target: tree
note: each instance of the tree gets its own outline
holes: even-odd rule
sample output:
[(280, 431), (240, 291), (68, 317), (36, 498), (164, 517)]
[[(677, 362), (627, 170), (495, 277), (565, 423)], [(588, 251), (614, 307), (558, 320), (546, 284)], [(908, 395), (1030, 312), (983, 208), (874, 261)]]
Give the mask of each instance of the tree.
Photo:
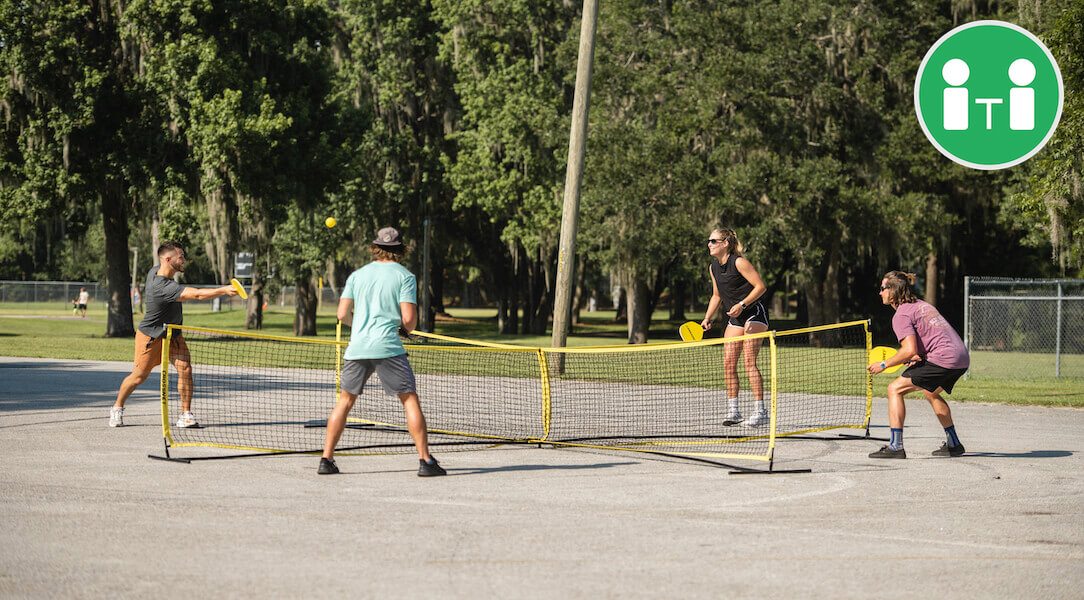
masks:
[[(260, 327), (266, 261), (275, 227), (285, 219), (290, 204), (313, 208), (339, 173), (330, 147), (338, 111), (328, 109), (331, 86), (329, 39), (332, 24), (326, 3), (312, 0), (299, 0), (286, 5), (262, 0), (237, 0), (209, 4), (195, 1), (136, 0), (128, 9), (128, 22), (145, 45), (144, 76), (164, 116), (163, 133), (184, 139), (189, 149), (171, 183), (180, 187), (180, 197), (200, 197), (203, 248), (219, 283), (226, 283), (232, 274), (234, 252), (243, 248), (253, 250), (256, 269), (246, 319), (250, 327)], [(315, 305), (303, 304), (298, 309), (315, 310)], [(315, 313), (300, 321), (312, 322)]]
[[(350, 166), (345, 171), (346, 197), (356, 204), (358, 221), (350, 224), (371, 239), (379, 228), (393, 224), (420, 250), (411, 254), (405, 266), (420, 272), (424, 258), (420, 249), (428, 219), (432, 238), (441, 241), (437, 248), (448, 249), (450, 224), (456, 218), (451, 209), (451, 191), (445, 176), (444, 158), (455, 150), (448, 136), (455, 127), (457, 104), (451, 68), (439, 58), (439, 47), (445, 31), (437, 10), (427, 2), (414, 3), (391, 0), (368, 1), (349, 0), (342, 3), (337, 14), (342, 33), (338, 53), (338, 89), (346, 110), (358, 119), (346, 144), (353, 150), (345, 156)], [(447, 252), (436, 249), (430, 253), (430, 273), (419, 275), (419, 287), (428, 275), (430, 295), (442, 309), (439, 290)], [(423, 316), (423, 322), (431, 323), (432, 314)]]
[(146, 94), (136, 77), (141, 51), (122, 29), (124, 6), (108, 0), (38, 4), (0, 1), (0, 61), (11, 83), (3, 87), (3, 108), (6, 119), (0, 169), (6, 229), (15, 221), (34, 222), (46, 214), (78, 206), (97, 206), (102, 216), (107, 286), (109, 292), (106, 337), (129, 337), (134, 335), (129, 290), (128, 216), (137, 200), (129, 191), (140, 186), (154, 117), (146, 102)]
[(455, 87), (462, 109), (455, 156), (446, 155), (447, 176), (456, 193), (454, 210), (480, 208), (500, 233), (500, 240), (506, 249), (498, 272), (511, 275), (500, 278), (502, 303), (514, 314), (521, 302), (524, 310), (523, 332), (543, 333), (552, 309), (565, 153), (567, 149), (575, 58), (577, 11), (567, 3), (508, 0), (496, 3), (485, 0), (433, 0), (434, 10), (446, 29), (441, 50), (441, 59), (450, 64), (456, 77)]
[(1018, 169), (1015, 191), (1003, 205), (1002, 220), (1023, 234), (1028, 245), (1041, 247), (1050, 244), (1053, 258), (1061, 274), (1084, 275), (1084, 152), (1084, 5), (1078, 2), (1062, 1), (1049, 1), (1027, 6), (1021, 3), (1021, 20), (1023, 25), (1044, 40), (1058, 63), (1063, 77), (1065, 97), (1061, 121), (1046, 148)]

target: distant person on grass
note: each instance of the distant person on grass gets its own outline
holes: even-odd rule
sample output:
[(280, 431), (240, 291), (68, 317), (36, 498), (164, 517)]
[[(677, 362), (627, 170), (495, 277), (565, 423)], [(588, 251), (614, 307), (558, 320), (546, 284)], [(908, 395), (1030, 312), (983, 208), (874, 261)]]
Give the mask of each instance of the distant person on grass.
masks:
[(407, 252), (398, 231), (390, 226), (380, 230), (370, 246), (373, 262), (353, 272), (344, 285), (336, 315), (342, 323), (351, 327), (350, 341), (345, 351), (341, 377), (341, 394), (327, 422), (325, 448), (318, 469), (319, 474), (334, 474), (340, 472), (333, 459), (334, 450), (343, 432), (348, 415), (370, 376), (376, 371), (387, 395), (397, 395), (406, 412), (408, 430), (414, 442), (420, 458), (418, 475), (423, 477), (446, 475), (445, 471), (429, 453), (426, 424), (416, 389), (415, 377), (398, 334), (400, 325), (409, 332), (417, 325), (416, 278), (399, 263)]
[(87, 306), (89, 302), (89, 294), (84, 287), (80, 287), (80, 292), (78, 298), (78, 309), (80, 313), (81, 318), (85, 318), (86, 314)]
[(931, 454), (935, 456), (959, 456), (966, 452), (955, 431), (950, 409), (940, 392), (951, 393), (953, 386), (969, 367), (969, 355), (959, 335), (933, 306), (917, 298), (911, 290), (916, 275), (893, 270), (885, 275), (880, 285), (879, 292), (883, 304), (891, 306), (896, 312), (892, 320), (893, 330), (902, 348), (887, 360), (868, 365), (868, 372), (877, 374), (892, 366), (906, 364), (911, 365), (887, 387), (891, 435), (890, 444), (870, 454), (870, 458), (906, 458), (902, 437), (906, 410), (904, 398), (908, 393), (921, 390), (931, 405), (946, 434), (946, 442)]
[[(712, 317), (721, 305), (728, 319), (723, 337), (734, 337), (767, 331), (769, 324), (767, 309), (760, 300), (767, 288), (751, 262), (742, 256), (742, 246), (732, 229), (720, 228), (712, 231), (707, 243), (708, 253), (714, 258), (709, 269), (713, 291), (702, 326), (706, 331), (712, 327)], [(764, 405), (763, 380), (756, 362), (763, 339), (754, 339), (725, 345), (724, 370), (729, 406), (723, 425), (763, 426), (769, 424), (769, 415)], [(737, 363), (743, 352), (745, 369), (754, 397), (754, 412), (743, 422), (739, 407), (739, 385)]]
[[(135, 335), (134, 367), (132, 373), (125, 378), (120, 387), (115, 404), (111, 410), (109, 423), (111, 427), (123, 426), (123, 416), (124, 404), (133, 391), (148, 378), (153, 368), (161, 364), (162, 344), (168, 324), (181, 325), (183, 320), (181, 302), (192, 300), (205, 300), (238, 293), (232, 285), (203, 289), (183, 286), (172, 279), (176, 274), (184, 271), (186, 260), (183, 246), (177, 242), (165, 241), (157, 250), (160, 266), (148, 272), (145, 291), (146, 311)], [(188, 348), (179, 331), (172, 336), (169, 351), (170, 361), (178, 376), (178, 389), (181, 399), (182, 414), (176, 425), (183, 428), (199, 426), (191, 410), (193, 387), (192, 370)]]

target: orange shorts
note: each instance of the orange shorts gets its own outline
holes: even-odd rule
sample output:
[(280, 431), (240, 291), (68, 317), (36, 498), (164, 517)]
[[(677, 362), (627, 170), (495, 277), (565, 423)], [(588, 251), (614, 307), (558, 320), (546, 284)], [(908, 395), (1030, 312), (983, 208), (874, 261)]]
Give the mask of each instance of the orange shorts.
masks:
[[(135, 336), (135, 345), (134, 360), (135, 370), (149, 372), (154, 368), (161, 365), (162, 345), (164, 338), (151, 338), (137, 329)], [(171, 340), (169, 358), (172, 363), (181, 362), (186, 363), (190, 362), (190, 354), (184, 338), (180, 335), (174, 334)]]

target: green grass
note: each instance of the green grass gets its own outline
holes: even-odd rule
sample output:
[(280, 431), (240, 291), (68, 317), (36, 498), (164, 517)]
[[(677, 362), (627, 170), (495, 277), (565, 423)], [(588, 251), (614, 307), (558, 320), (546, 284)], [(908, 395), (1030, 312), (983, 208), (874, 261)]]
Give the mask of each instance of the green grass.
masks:
[[(988, 351), (971, 351), (971, 362), (970, 377), (976, 379), (1041, 379), (1055, 376), (1055, 353)], [(1073, 354), (1061, 353), (1061, 375), (1079, 378), (1084, 377), (1084, 354)]]
[(1051, 378), (1037, 380), (962, 380), (956, 385), (952, 394), (947, 397), (954, 401), (991, 402), (1008, 404), (1075, 407), (1084, 407), (1084, 379), (1077, 378), (1073, 379), (1066, 378), (1058, 379)]
[[(71, 318), (71, 310), (63, 306), (1, 303), (0, 305), (0, 356), (132, 361), (132, 339), (104, 338), (105, 316), (104, 306), (92, 304), (85, 319)], [(1084, 379), (1044, 377), (1026, 379), (992, 378), (1000, 373), (1012, 373), (1011, 368), (1027, 360), (1041, 360), (1033, 355), (1018, 356), (1002, 353), (991, 358), (979, 352), (975, 361), (977, 377), (959, 382), (950, 398), (954, 400), (1050, 406), (1084, 407)], [(459, 337), (546, 348), (551, 344), (550, 336), (503, 336), (496, 333), (495, 309), (451, 309), (452, 320), (438, 319), (436, 333)], [(593, 313), (582, 312), (583, 323), (573, 329), (567, 343), (570, 347), (622, 345), (627, 342), (624, 322), (615, 322), (613, 310)], [(244, 331), (245, 312), (238, 310), (210, 313), (203, 304), (185, 308), (185, 325)], [(292, 337), (293, 310), (273, 306), (264, 316), (263, 334)], [(650, 336), (650, 341), (676, 341), (677, 324), (666, 321), (667, 313), (655, 313)], [(317, 313), (317, 339), (333, 340), (335, 333), (334, 307), (325, 306)], [(1077, 355), (1063, 355), (1062, 372), (1079, 373), (1084, 357)], [(883, 397), (885, 388), (896, 375), (877, 375), (873, 381), (874, 396)], [(672, 379), (659, 374), (654, 383), (670, 384)], [(996, 367), (979, 370), (991, 360), (1003, 361)], [(784, 382), (788, 378), (782, 373), (780, 385), (800, 385), (797, 381)], [(776, 321), (775, 325), (783, 329), (795, 325)], [(522, 369), (533, 376), (532, 363)]]

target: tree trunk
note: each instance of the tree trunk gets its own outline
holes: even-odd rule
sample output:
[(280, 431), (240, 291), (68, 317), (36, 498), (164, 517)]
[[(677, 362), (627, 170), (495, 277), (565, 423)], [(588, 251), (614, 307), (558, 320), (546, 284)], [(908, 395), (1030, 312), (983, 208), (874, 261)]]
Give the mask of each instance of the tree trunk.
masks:
[(339, 298), (341, 295), (341, 289), (339, 283), (339, 266), (334, 259), (328, 259), (326, 266), (328, 274), (326, 285), (332, 290), (336, 306)]
[(512, 334), (517, 334), (519, 331), (519, 288), (514, 277), (512, 283), (509, 287), (507, 293), (507, 324), (506, 329), (501, 333)]
[(628, 324), (628, 343), (633, 344), (647, 343), (648, 338), (648, 331), (650, 324), (650, 316), (649, 307), (651, 290), (641, 277), (630, 276), (626, 286), (631, 292), (628, 296), (627, 320)]
[(157, 254), (158, 248), (161, 244), (160, 235), (160, 220), (157, 214), (152, 218), (151, 229), (151, 246), (150, 253), (152, 265), (157, 268), (160, 264)]
[(580, 313), (584, 302), (585, 290), (585, 275), (586, 263), (582, 252), (578, 254), (574, 267), (573, 282), (574, 280), (574, 289), (570, 322), (573, 326), (581, 323)]
[(263, 266), (263, 249), (258, 246), (254, 249), (253, 255), (252, 278), (251, 288), (248, 292), (249, 296), (246, 307), (246, 329), (262, 329), (263, 304), (265, 283), (265, 270)]
[(649, 289), (649, 303), (647, 311), (650, 319), (657, 307), (662, 294), (665, 290), (667, 286), (666, 275), (668, 271), (668, 267), (664, 267), (657, 272), (652, 286)]
[[(839, 294), (839, 278), (841, 255), (840, 243), (837, 239), (833, 241), (831, 249), (822, 269), (815, 269), (813, 278), (805, 286), (808, 316), (808, 325), (813, 326), (835, 323), (839, 322), (840, 309)], [(822, 338), (815, 334), (810, 334), (811, 346), (820, 347), (824, 344)]]
[(620, 286), (618, 292), (618, 298), (617, 305), (615, 308), (615, 323), (627, 319), (627, 311), (628, 295), (625, 286)]
[(930, 304), (936, 307), (938, 299), (938, 280), (937, 255), (935, 251), (928, 252), (926, 264), (925, 301)]
[(126, 207), (127, 199), (119, 189), (111, 185), (101, 196), (106, 266), (106, 279), (108, 293), (106, 337), (134, 337), (135, 332), (130, 291), (131, 274), (128, 245), (129, 230)]
[(522, 334), (535, 335), (542, 335), (545, 331), (545, 324), (544, 317), (540, 318), (540, 312), (544, 310), (546, 281), (542, 261), (537, 259), (533, 260), (527, 255), (526, 251), (522, 251), (521, 263), (524, 267), (520, 278), (524, 283), (526, 293), (522, 295), (523, 316), (520, 330)]
[(425, 321), (430, 331), (435, 331), (435, 322), (437, 313), (445, 313), (442, 296), (443, 296), (443, 280), (442, 267), (438, 265), (436, 260), (431, 255), (430, 260), (430, 267), (428, 280), (429, 284), (428, 292), (429, 296), (428, 301), (428, 314)]
[(540, 251), (538, 264), (534, 270), (536, 281), (535, 285), (537, 296), (533, 312), (531, 332), (536, 335), (545, 335), (553, 309), (556, 275), (555, 266), (556, 256), (544, 251)]
[(316, 324), (317, 300), (316, 290), (311, 273), (306, 273), (295, 281), (296, 290), (295, 299), (295, 315), (293, 331), (295, 336), (311, 336), (316, 335)]
[(232, 202), (230, 195), (219, 189), (205, 195), (205, 202), (207, 213), (207, 238), (205, 244), (207, 255), (219, 284), (225, 284), (230, 280), (232, 271), (232, 253), (237, 236), (236, 213), (236, 204)]
[(672, 282), (671, 288), (671, 294), (670, 313), (669, 317), (671, 321), (686, 321), (685, 309), (687, 290), (686, 282), (682, 280)]
[(514, 331), (510, 324), (510, 309), (511, 302), (509, 297), (509, 293), (506, 291), (501, 293), (497, 303), (498, 314), (497, 315), (498, 333), (503, 335)]

